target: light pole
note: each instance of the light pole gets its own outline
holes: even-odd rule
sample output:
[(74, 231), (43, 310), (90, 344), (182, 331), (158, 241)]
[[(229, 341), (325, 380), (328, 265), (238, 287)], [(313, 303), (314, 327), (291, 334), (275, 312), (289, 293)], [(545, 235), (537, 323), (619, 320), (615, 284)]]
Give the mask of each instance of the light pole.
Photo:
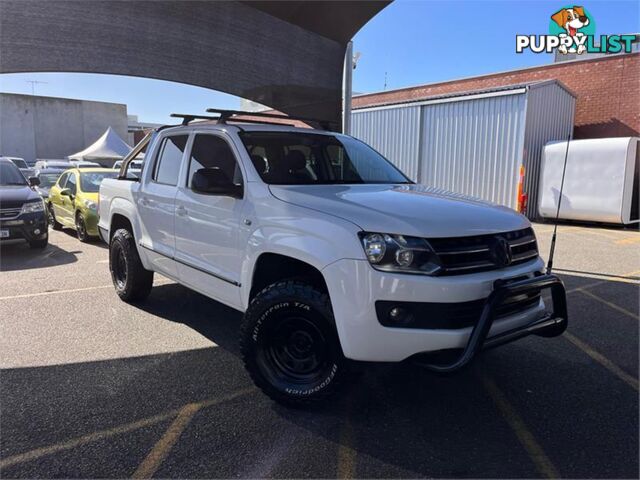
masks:
[(30, 81), (26, 81), (26, 82), (31, 84), (32, 94), (33, 95), (35, 95), (35, 88), (36, 84), (44, 84), (48, 83), (48, 82), (33, 80), (28, 80)]
[(351, 116), (352, 94), (352, 77), (354, 65), (353, 58), (353, 42), (349, 41), (346, 48), (344, 64), (343, 81), (343, 111), (342, 132), (345, 134), (350, 134), (351, 128)]

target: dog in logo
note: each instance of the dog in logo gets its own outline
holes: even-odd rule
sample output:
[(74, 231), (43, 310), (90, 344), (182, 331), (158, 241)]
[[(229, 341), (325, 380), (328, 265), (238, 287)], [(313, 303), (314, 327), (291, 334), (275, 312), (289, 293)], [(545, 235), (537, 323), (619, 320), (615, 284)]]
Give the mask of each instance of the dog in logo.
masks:
[[(567, 32), (559, 35), (562, 43), (558, 48), (559, 52), (564, 54), (571, 53), (576, 53), (581, 54), (587, 50), (584, 43), (578, 42), (574, 42), (576, 38), (585, 36), (579, 30), (589, 24), (589, 20), (586, 15), (582, 6), (574, 6), (570, 8), (563, 8), (551, 16), (551, 19), (560, 27)], [(569, 49), (562, 39), (570, 36), (572, 46)], [(576, 43), (579, 45), (576, 50)]]

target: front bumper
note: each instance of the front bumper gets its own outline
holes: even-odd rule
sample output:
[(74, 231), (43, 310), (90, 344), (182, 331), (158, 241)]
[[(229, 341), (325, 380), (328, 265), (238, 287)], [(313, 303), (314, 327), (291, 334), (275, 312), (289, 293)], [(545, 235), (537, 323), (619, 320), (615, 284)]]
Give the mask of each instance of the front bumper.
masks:
[(45, 212), (38, 212), (19, 215), (17, 218), (0, 220), (0, 231), (8, 231), (9, 236), (0, 238), (0, 241), (18, 240), (35, 241), (44, 239), (48, 233), (48, 220)]
[(98, 215), (95, 211), (91, 210), (85, 210), (83, 213), (85, 224), (87, 228), (87, 233), (93, 237), (100, 237), (100, 232), (98, 229)]
[(81, 213), (85, 222), (85, 227), (88, 235), (95, 237), (99, 237), (98, 220), (99, 220), (97, 212), (88, 208), (84, 208)]
[[(447, 373), (459, 370), (468, 364), (481, 350), (496, 347), (519, 339), (532, 334), (551, 337), (560, 335), (567, 329), (568, 319), (565, 288), (561, 280), (556, 275), (539, 275), (534, 277), (512, 282), (496, 281), (495, 288), (486, 301), (480, 318), (473, 328), (466, 346), (455, 360), (444, 364), (440, 363), (426, 363), (422, 365), (429, 369), (441, 373)], [(506, 298), (515, 295), (532, 292), (538, 293), (544, 289), (550, 289), (552, 296), (552, 311), (544, 314), (541, 318), (530, 324), (514, 328), (489, 338), (489, 332), (495, 319), (495, 313)]]
[[(373, 269), (366, 260), (341, 260), (326, 267), (323, 272), (330, 294), (338, 332), (343, 352), (347, 358), (363, 361), (398, 362), (420, 353), (467, 348), (473, 331), (478, 326), (455, 329), (420, 329), (382, 326), (379, 322), (375, 305), (377, 301), (462, 303), (482, 299), (497, 298), (498, 294), (493, 294), (504, 280), (515, 279), (530, 281), (537, 279), (544, 266), (540, 258), (524, 264), (504, 269), (450, 277), (432, 277), (417, 275), (383, 273)], [(544, 303), (541, 299), (538, 304), (524, 310), (497, 319), (485, 322), (482, 341), (475, 348), (491, 345), (502, 335), (534, 325), (546, 315)]]

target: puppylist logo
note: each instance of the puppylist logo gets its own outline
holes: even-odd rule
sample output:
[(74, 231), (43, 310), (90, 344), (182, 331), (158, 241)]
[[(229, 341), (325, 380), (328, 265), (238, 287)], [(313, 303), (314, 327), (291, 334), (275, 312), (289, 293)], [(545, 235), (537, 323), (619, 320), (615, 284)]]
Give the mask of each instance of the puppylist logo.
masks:
[(548, 35), (516, 35), (516, 53), (522, 53), (526, 48), (535, 53), (552, 53), (557, 50), (560, 54), (609, 53), (630, 53), (635, 35), (600, 35), (598, 44), (595, 37), (595, 20), (583, 6), (566, 6), (553, 13), (550, 18)]

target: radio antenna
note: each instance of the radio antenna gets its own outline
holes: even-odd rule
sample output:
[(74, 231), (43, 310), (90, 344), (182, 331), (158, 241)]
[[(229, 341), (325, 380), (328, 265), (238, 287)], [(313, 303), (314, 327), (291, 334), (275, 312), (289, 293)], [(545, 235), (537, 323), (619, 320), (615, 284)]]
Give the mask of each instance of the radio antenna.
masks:
[(569, 147), (571, 138), (571, 134), (568, 135), (567, 142), (562, 175), (559, 194), (557, 210), (554, 224), (554, 228), (552, 237), (551, 242), (549, 258), (547, 264), (546, 273), (549, 274), (551, 273), (553, 265), (553, 260), (555, 249), (557, 230), (558, 223), (562, 199), (564, 183), (568, 157)]

